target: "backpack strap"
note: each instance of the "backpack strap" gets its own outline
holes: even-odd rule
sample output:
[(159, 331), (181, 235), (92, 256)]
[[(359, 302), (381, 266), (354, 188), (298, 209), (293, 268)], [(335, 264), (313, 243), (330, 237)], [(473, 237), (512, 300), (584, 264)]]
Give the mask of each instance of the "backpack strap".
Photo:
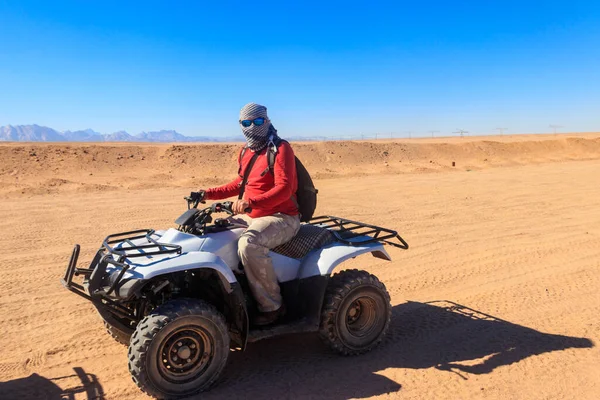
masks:
[[(268, 167), (266, 171), (264, 171), (262, 175), (266, 174), (269, 170), (274, 176), (274, 170), (275, 160), (278, 150), (279, 145), (284, 142), (290, 144), (287, 141), (278, 137), (277, 139), (273, 140), (273, 138), (271, 135), (268, 148), (266, 154), (268, 162)], [(292, 195), (291, 198), (297, 207), (299, 207), (298, 201), (294, 195)]]
[(258, 157), (259, 153), (255, 151), (255, 153), (249, 162), (245, 169), (243, 178), (240, 187), (240, 191), (238, 197), (238, 199), (242, 199), (245, 191), (245, 189), (249, 175)]
[(274, 174), (274, 170), (275, 160), (278, 150), (279, 145), (283, 142), (288, 142), (283, 139), (279, 138), (278, 138), (274, 140), (272, 136), (271, 135), (270, 139), (266, 154), (267, 156), (268, 164), (268, 168), (271, 173)]
[(247, 146), (244, 146), (240, 152), (239, 156), (238, 157), (238, 166), (239, 164), (238, 174), (241, 178), (242, 176), (241, 172), (242, 166), (241, 162), (248, 148)]

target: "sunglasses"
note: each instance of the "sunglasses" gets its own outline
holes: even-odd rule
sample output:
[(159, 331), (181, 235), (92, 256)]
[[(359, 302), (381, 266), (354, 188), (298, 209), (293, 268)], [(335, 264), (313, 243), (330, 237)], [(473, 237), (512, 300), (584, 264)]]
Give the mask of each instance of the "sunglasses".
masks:
[(253, 120), (241, 120), (240, 123), (243, 127), (249, 127), (253, 124), (256, 126), (260, 126), (264, 124), (266, 120), (266, 119), (261, 117)]

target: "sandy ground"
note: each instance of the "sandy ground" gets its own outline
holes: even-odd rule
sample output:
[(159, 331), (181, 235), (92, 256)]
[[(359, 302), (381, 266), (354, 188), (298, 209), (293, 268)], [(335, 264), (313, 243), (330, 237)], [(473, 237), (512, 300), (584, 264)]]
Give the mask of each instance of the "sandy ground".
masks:
[[(351, 359), (334, 355), (313, 335), (295, 335), (252, 344), (245, 353), (233, 352), (219, 384), (202, 397), (210, 399), (231, 398), (273, 399), (285, 398), (518, 399), (600, 399), (600, 184), (600, 139), (596, 136), (548, 137), (524, 139), (492, 138), (378, 142), (298, 144), (298, 153), (318, 178), (319, 211), (398, 229), (411, 245), (411, 250), (388, 249), (394, 261), (386, 262), (365, 255), (345, 265), (363, 268), (377, 275), (388, 287), (394, 308), (390, 332), (384, 343), (372, 353)], [(146, 399), (132, 382), (127, 369), (126, 349), (107, 336), (92, 305), (63, 289), (59, 282), (74, 243), (82, 244), (82, 262), (88, 261), (106, 234), (133, 229), (170, 226), (185, 206), (182, 198), (191, 188), (226, 180), (218, 171), (227, 169), (234, 176), (237, 145), (73, 145), (6, 144), (0, 145), (0, 339), (0, 399), (77, 398)]]

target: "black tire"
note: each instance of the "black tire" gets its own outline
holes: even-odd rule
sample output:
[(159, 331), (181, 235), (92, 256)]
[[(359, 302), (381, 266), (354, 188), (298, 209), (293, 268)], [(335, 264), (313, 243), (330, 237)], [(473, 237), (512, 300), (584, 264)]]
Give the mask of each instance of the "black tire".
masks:
[(110, 325), (107, 321), (104, 321), (104, 325), (109, 335), (119, 343), (125, 345), (129, 345), (131, 336), (131, 333), (126, 332), (121, 330), (115, 326), (114, 325)]
[(365, 271), (353, 270), (346, 270), (334, 275), (331, 279), (326, 292), (321, 318), (320, 329), (320, 338), (335, 351), (344, 355), (357, 355), (370, 351), (380, 343), (387, 332), (391, 319), (391, 308), (390, 297), (384, 285), (374, 276)]
[(156, 398), (169, 399), (189, 396), (205, 390), (215, 382), (225, 366), (229, 353), (230, 339), (225, 319), (215, 307), (201, 300), (191, 299), (177, 299), (164, 304), (154, 310), (140, 322), (131, 338), (128, 354), (130, 372), (134, 381), (142, 391)]
[(104, 325), (108, 333), (112, 337), (118, 342), (125, 345), (129, 345), (130, 338), (134, 331), (134, 329), (127, 324), (109, 312), (98, 307), (97, 310), (103, 320)]

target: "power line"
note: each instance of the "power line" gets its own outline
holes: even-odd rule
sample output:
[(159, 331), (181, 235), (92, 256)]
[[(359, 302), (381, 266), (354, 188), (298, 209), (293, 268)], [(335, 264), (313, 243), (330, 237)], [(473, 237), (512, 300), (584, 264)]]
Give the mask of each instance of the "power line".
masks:
[(553, 129), (555, 135), (557, 133), (557, 129), (563, 128), (563, 126), (557, 125), (549, 125), (550, 128)]
[(495, 128), (495, 130), (499, 130), (501, 135), (503, 135), (504, 131), (509, 129), (507, 128)]
[(459, 133), (461, 137), (463, 137), (465, 133), (469, 133), (468, 131), (461, 129), (457, 129), (457, 131), (452, 133)]
[(433, 138), (435, 133), (439, 133), (441, 131), (433, 130), (431, 131), (427, 131), (430, 133), (431, 133), (432, 138)]

